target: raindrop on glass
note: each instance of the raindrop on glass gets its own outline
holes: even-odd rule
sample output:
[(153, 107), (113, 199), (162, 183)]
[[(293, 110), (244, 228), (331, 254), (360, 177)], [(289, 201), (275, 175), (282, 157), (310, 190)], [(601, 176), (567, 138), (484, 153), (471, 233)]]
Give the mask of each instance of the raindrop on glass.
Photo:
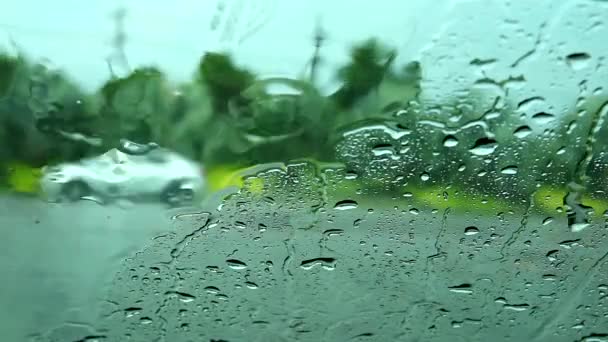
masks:
[(229, 267), (236, 270), (241, 270), (247, 268), (247, 267), (246, 263), (236, 259), (230, 259), (226, 260), (226, 262)]
[(482, 138), (477, 140), (474, 146), (469, 150), (472, 154), (480, 156), (483, 156), (491, 154), (496, 150), (497, 146), (498, 146), (496, 141), (492, 139), (488, 138)]
[(555, 115), (548, 113), (544, 112), (540, 112), (538, 113), (537, 113), (532, 116), (532, 120), (538, 124), (543, 125), (547, 124), (555, 119)]
[(422, 181), (428, 181), (430, 179), (430, 175), (428, 173), (424, 172), (425, 173), (422, 173), (420, 177)]
[(516, 129), (513, 134), (516, 137), (522, 139), (526, 137), (532, 133), (532, 130), (529, 126), (525, 125)]
[(465, 228), (464, 234), (469, 236), (471, 235), (475, 235), (479, 233), (480, 232), (478, 228), (473, 226), (472, 226)]
[(580, 70), (586, 68), (589, 64), (591, 57), (588, 53), (583, 52), (579, 52), (577, 53), (573, 53), (566, 56), (566, 61), (569, 67), (573, 70)]
[(509, 175), (513, 175), (517, 174), (518, 170), (517, 166), (506, 166), (508, 167), (504, 167), (501, 171), (502, 174)]
[(352, 200), (343, 200), (338, 202), (337, 202), (334, 207), (335, 210), (348, 210), (357, 208), (358, 204), (356, 201)]
[(446, 147), (454, 147), (458, 145), (459, 141), (452, 135), (447, 135), (449, 136), (446, 136), (443, 142), (443, 145)]

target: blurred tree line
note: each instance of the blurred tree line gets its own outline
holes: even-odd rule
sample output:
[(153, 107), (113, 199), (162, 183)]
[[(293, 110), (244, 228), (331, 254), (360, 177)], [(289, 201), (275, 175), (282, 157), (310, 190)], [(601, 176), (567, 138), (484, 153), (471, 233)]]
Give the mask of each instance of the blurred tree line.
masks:
[(442, 103), (422, 100), (422, 66), (415, 61), (398, 67), (395, 62), (397, 52), (375, 39), (368, 39), (352, 47), (349, 62), (335, 72), (341, 86), (331, 94), (323, 94), (315, 84), (314, 77), (320, 58), (318, 48), (312, 58), (310, 75), (299, 78), (263, 78), (235, 62), (227, 53), (210, 52), (202, 56), (191, 81), (176, 85), (170, 83), (160, 69), (145, 67), (134, 70), (127, 76), (111, 78), (96, 92), (85, 92), (64, 73), (21, 56), (0, 55), (0, 163), (3, 167), (0, 176), (6, 174), (8, 165), (17, 162), (37, 167), (99, 154), (117, 146), (120, 138), (142, 143), (154, 142), (177, 151), (210, 167), (227, 164), (246, 166), (259, 163), (309, 158), (325, 161), (341, 161), (357, 173), (357, 158), (336, 152), (336, 145), (345, 131), (377, 122), (392, 121), (405, 133), (402, 141), (370, 142), (371, 159), (381, 160), (388, 158), (386, 153), (372, 154), (392, 144), (408, 158), (398, 158), (401, 166), (392, 168), (395, 177), (407, 175), (408, 182), (421, 186), (453, 184), (462, 188), (524, 198), (541, 185), (562, 186), (580, 177), (580, 167), (592, 176), (582, 180), (598, 192), (608, 188), (605, 179), (608, 156), (608, 136), (604, 115), (608, 96), (594, 94), (578, 101), (569, 113), (553, 116), (554, 124), (536, 127), (530, 118), (517, 111), (521, 104), (511, 102), (506, 95), (471, 89)]
[[(333, 159), (332, 134), (337, 126), (369, 116), (372, 108), (360, 108), (362, 99), (379, 89), (382, 82), (405, 87), (405, 96), (414, 96), (421, 72), (417, 68), (410, 79), (399, 79), (397, 74), (388, 71), (396, 53), (372, 38), (353, 48), (350, 63), (339, 70), (336, 75), (343, 85), (331, 95), (322, 95), (308, 76), (301, 79), (277, 78), (261, 78), (252, 71), (237, 65), (228, 54), (211, 52), (203, 55), (191, 81), (179, 85), (169, 84), (163, 72), (153, 67), (138, 68), (125, 77), (113, 77), (94, 93), (82, 91), (68, 76), (41, 63), (34, 63), (22, 56), (0, 55), (0, 138), (3, 144), (0, 153), (1, 162), (20, 161), (36, 166), (63, 161), (76, 160), (117, 146), (119, 140), (124, 138), (141, 143), (153, 141), (208, 164), (221, 163), (235, 163), (243, 165), (304, 157), (311, 157), (324, 160)], [(274, 88), (283, 89), (277, 93)]]

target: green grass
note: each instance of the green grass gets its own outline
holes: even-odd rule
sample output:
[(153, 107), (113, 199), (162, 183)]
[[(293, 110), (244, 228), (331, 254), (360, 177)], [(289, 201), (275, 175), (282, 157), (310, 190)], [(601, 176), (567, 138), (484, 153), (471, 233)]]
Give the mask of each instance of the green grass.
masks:
[(42, 174), (41, 169), (29, 166), (26, 164), (18, 162), (8, 162), (3, 167), (7, 174), (5, 191), (7, 190), (13, 192), (25, 194), (38, 194), (40, 190), (39, 184), (39, 180)]
[[(394, 191), (390, 194), (379, 190), (371, 194), (364, 191), (371, 189), (358, 180), (344, 180), (339, 186), (328, 191), (328, 196), (333, 200), (338, 201), (344, 199), (359, 199), (369, 205), (381, 203), (382, 206), (402, 206), (407, 203), (411, 208), (445, 210), (449, 208), (455, 212), (475, 212), (491, 214), (513, 210), (521, 210), (525, 208), (525, 203), (514, 203), (490, 194), (482, 194), (464, 190), (455, 185), (422, 187), (409, 185), (400, 190), (398, 194)], [(248, 190), (257, 193), (264, 193), (265, 187), (262, 178), (253, 177), (256, 173), (272, 166), (281, 167), (282, 163), (249, 167), (236, 164), (222, 164), (211, 167), (206, 170), (207, 181), (211, 192), (216, 192), (229, 187), (242, 188), (246, 186)], [(40, 168), (35, 168), (19, 162), (11, 162), (4, 165), (7, 171), (6, 186), (0, 187), (1, 191), (25, 194), (40, 194), (39, 180), (42, 173)], [(534, 196), (535, 206), (545, 213), (552, 214), (563, 207), (563, 199), (566, 195), (568, 190), (564, 188), (544, 186), (536, 191)], [(602, 215), (608, 208), (608, 199), (599, 199), (588, 197), (583, 197), (583, 204), (593, 208), (596, 216)], [(319, 170), (337, 165), (329, 165), (317, 164)], [(356, 194), (360, 189), (364, 190), (362, 194)]]
[[(565, 188), (543, 186), (536, 191), (535, 198), (535, 202), (538, 207), (542, 208), (543, 211), (549, 213), (555, 213), (557, 209), (563, 208), (563, 199), (569, 191)], [(602, 199), (592, 198), (588, 196), (583, 196), (582, 204), (593, 208), (595, 216), (603, 215), (604, 212), (608, 210), (608, 199)]]

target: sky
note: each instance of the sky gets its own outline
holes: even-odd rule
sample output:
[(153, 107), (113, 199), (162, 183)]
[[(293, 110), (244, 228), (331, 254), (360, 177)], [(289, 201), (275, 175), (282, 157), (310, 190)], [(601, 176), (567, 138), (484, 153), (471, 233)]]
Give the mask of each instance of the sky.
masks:
[(117, 26), (111, 14), (121, 7), (126, 9), (125, 26), (126, 39), (125, 52), (130, 66), (154, 64), (166, 71), (172, 79), (179, 81), (189, 79), (202, 53), (211, 50), (231, 50), (240, 62), (268, 74), (294, 74), (304, 67), (312, 52), (312, 38), (317, 23), (321, 23), (328, 35), (326, 51), (328, 64), (336, 64), (346, 59), (349, 45), (371, 35), (380, 37), (404, 50), (411, 50), (416, 36), (427, 29), (420, 26), (427, 21), (416, 22), (415, 13), (425, 6), (423, 2), (391, 0), (365, 1), (360, 0), (306, 1), (272, 0), (178, 0), (172, 1), (156, 0), (90, 1), (60, 0), (51, 1), (37, 0), (23, 0), (6, 3), (0, 15), (0, 48), (11, 50), (14, 41), (24, 51), (36, 59), (45, 58), (66, 71), (79, 82), (87, 87), (96, 87), (108, 77), (109, 73), (105, 58), (113, 52), (112, 41)]
[[(335, 80), (335, 67), (343, 64), (353, 43), (374, 36), (398, 49), (398, 63), (417, 60), (422, 63), (427, 97), (438, 97), (475, 86), (475, 81), (486, 77), (499, 82), (525, 75), (525, 83), (512, 82), (511, 93), (521, 97), (540, 92), (557, 107), (569, 105), (576, 97), (583, 79), (592, 90), (599, 87), (608, 76), (603, 49), (608, 30), (602, 19), (608, 16), (608, 3), (590, 0), (538, 1), (486, 0), (373, 0), (172, 0), (53, 0), (4, 1), (0, 15), (0, 48), (15, 52), (15, 45), (35, 60), (48, 60), (53, 65), (64, 70), (86, 88), (95, 89), (110, 76), (105, 59), (113, 52), (112, 40), (117, 30), (111, 13), (122, 7), (126, 9), (125, 26), (126, 40), (124, 49), (130, 68), (146, 65), (159, 66), (174, 82), (189, 80), (204, 51), (230, 50), (238, 62), (264, 75), (295, 76), (303, 70), (312, 53), (312, 38), (317, 22), (321, 24), (328, 37), (323, 49), (324, 68), (320, 76), (322, 85), (331, 86)], [(567, 64), (566, 55), (583, 51), (592, 56), (586, 66), (575, 70)], [(475, 59), (495, 62), (472, 67)], [(115, 69), (120, 73), (120, 64)]]

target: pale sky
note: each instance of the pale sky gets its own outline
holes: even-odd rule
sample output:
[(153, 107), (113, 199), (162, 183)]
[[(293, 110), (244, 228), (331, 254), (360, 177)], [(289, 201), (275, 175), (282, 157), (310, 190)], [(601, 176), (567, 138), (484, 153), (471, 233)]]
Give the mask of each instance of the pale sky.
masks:
[[(10, 49), (11, 39), (34, 58), (47, 58), (87, 87), (98, 86), (109, 75), (104, 59), (113, 51), (110, 43), (116, 29), (110, 14), (122, 5), (127, 9), (125, 24), (127, 39), (125, 52), (131, 66), (154, 64), (161, 67), (175, 80), (189, 79), (203, 51), (230, 48), (240, 62), (264, 73), (275, 74), (294, 74), (303, 68), (312, 51), (312, 38), (316, 22), (320, 21), (329, 35), (324, 53), (329, 65), (344, 61), (350, 43), (373, 36), (377, 36), (401, 49), (403, 53), (413, 54), (422, 47), (431, 32), (433, 19), (427, 15), (424, 21), (416, 20), (416, 13), (427, 6), (422, 2), (394, 0), (365, 1), (361, 0), (316, 0), (302, 1), (280, 0), (184, 0), (167, 1), (161, 0), (88, 1), (66, 0), (19, 0), (4, 4), (0, 17), (0, 46)], [(435, 11), (434, 15), (439, 22), (444, 11)], [(436, 6), (440, 7), (448, 1), (437, 1)]]
[[(113, 51), (110, 42), (115, 31), (111, 13), (121, 5), (127, 9), (125, 28), (127, 37), (125, 53), (131, 67), (151, 64), (162, 68), (174, 82), (189, 79), (202, 53), (209, 50), (230, 49), (239, 62), (263, 74), (293, 76), (303, 69), (312, 52), (312, 37), (318, 19), (329, 35), (323, 53), (326, 61), (324, 79), (329, 83), (332, 68), (346, 60), (348, 48), (353, 42), (375, 36), (399, 49), (401, 61), (421, 60), (429, 94), (440, 96), (455, 89), (467, 88), (479, 77), (489, 77), (499, 81), (525, 73), (526, 83), (512, 92), (532, 93), (542, 89), (558, 101), (565, 101), (563, 93), (576, 94), (581, 80), (588, 80), (590, 87), (601, 84), (608, 76), (602, 60), (608, 28), (601, 21), (608, 16), (607, 3), (588, 0), (557, 1), (549, 0), (530, 1), (484, 0), (330, 0), (103, 0), (22, 0), (16, 1), (4, 0), (0, 17), (0, 48), (12, 50), (11, 39), (33, 59), (47, 58), (81, 84), (91, 89), (100, 85), (110, 75), (104, 59)], [(566, 64), (565, 55), (582, 51), (588, 52), (592, 58), (588, 68), (573, 70)], [(471, 67), (470, 60), (477, 59), (496, 59), (495, 63), (482, 67)], [(530, 51), (534, 51), (514, 68), (513, 62)]]

